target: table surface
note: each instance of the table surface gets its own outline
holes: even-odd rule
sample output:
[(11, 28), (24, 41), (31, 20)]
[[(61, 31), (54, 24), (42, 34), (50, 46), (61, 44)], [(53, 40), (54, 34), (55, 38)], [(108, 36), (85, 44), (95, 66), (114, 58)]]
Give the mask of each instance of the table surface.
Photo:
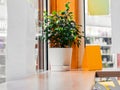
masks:
[(40, 84), (41, 90), (92, 90), (92, 88), (94, 84), (95, 76), (95, 72), (93, 71), (68, 71), (66, 72), (49, 72), (41, 74), (39, 78), (40, 78), (41, 86)]
[(94, 84), (95, 75), (95, 71), (74, 71), (58, 72), (53, 72), (47, 71), (49, 72), (43, 72), (37, 75), (34, 75), (31, 77), (18, 80), (10, 81), (5, 84), (0, 85), (0, 90), (92, 90), (92, 88)]
[(118, 70), (102, 71), (83, 71), (75, 70), (77, 71), (73, 70), (75, 71), (58, 72), (52, 72), (48, 71), (46, 72), (42, 72), (38, 74), (34, 75), (33, 76), (18, 80), (10, 81), (8, 81), (8, 82), (4, 84), (0, 84), (0, 90), (92, 90), (92, 88), (95, 82), (95, 76), (97, 72), (99, 77), (99, 75), (101, 75), (105, 76), (105, 75), (109, 76), (107, 75), (112, 75), (117, 76), (115, 75), (120, 75), (120, 72)]

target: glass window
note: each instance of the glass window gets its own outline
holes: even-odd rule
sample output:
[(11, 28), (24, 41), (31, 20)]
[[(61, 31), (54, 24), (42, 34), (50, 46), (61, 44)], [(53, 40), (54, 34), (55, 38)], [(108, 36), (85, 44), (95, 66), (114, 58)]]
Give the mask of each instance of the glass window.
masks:
[(113, 58), (113, 55), (111, 53), (112, 40), (111, 21), (111, 0), (85, 0), (85, 21), (86, 29), (85, 27), (86, 37), (86, 44), (89, 45), (96, 45), (96, 44), (101, 46), (101, 50), (102, 60), (103, 68), (114, 68), (115, 66), (115, 62)]

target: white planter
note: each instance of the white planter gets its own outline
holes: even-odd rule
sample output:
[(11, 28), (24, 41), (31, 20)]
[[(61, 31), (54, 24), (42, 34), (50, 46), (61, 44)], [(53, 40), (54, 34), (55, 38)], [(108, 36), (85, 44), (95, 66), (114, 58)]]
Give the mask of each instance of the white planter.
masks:
[(71, 64), (72, 50), (72, 48), (49, 48), (49, 55), (48, 53), (49, 57), (49, 60), (52, 72), (53, 71), (65, 71), (70, 70)]

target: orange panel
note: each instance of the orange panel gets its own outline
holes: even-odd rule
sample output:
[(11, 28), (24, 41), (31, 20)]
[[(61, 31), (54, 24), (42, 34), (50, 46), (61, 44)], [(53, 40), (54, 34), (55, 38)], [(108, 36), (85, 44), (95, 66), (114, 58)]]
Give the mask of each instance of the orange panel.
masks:
[(71, 67), (73, 69), (77, 69), (78, 67), (78, 47), (73, 46), (72, 48), (73, 48), (72, 56)]
[(57, 11), (57, 0), (50, 0), (50, 12), (55, 11)]
[(101, 70), (102, 68), (102, 61), (101, 57), (100, 46), (86, 46), (83, 60), (82, 67), (83, 70)]

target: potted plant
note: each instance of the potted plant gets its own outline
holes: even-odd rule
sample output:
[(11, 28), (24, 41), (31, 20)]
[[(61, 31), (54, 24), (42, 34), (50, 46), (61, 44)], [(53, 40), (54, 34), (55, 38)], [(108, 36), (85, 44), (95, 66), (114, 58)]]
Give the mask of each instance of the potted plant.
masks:
[(71, 48), (73, 44), (78, 46), (79, 47), (81, 43), (82, 33), (79, 29), (80, 29), (81, 25), (77, 25), (75, 21), (73, 19), (73, 14), (74, 13), (70, 12), (70, 8), (69, 6), (70, 2), (69, 2), (65, 4), (66, 9), (63, 11), (58, 12), (54, 11), (53, 10), (52, 14), (49, 14), (48, 16), (47, 12), (44, 12), (44, 31), (46, 34), (46, 40), (48, 40), (50, 48), (49, 49), (49, 59), (51, 66), (51, 70), (55, 70), (60, 71), (69, 70), (70, 68), (72, 52), (72, 48)]

